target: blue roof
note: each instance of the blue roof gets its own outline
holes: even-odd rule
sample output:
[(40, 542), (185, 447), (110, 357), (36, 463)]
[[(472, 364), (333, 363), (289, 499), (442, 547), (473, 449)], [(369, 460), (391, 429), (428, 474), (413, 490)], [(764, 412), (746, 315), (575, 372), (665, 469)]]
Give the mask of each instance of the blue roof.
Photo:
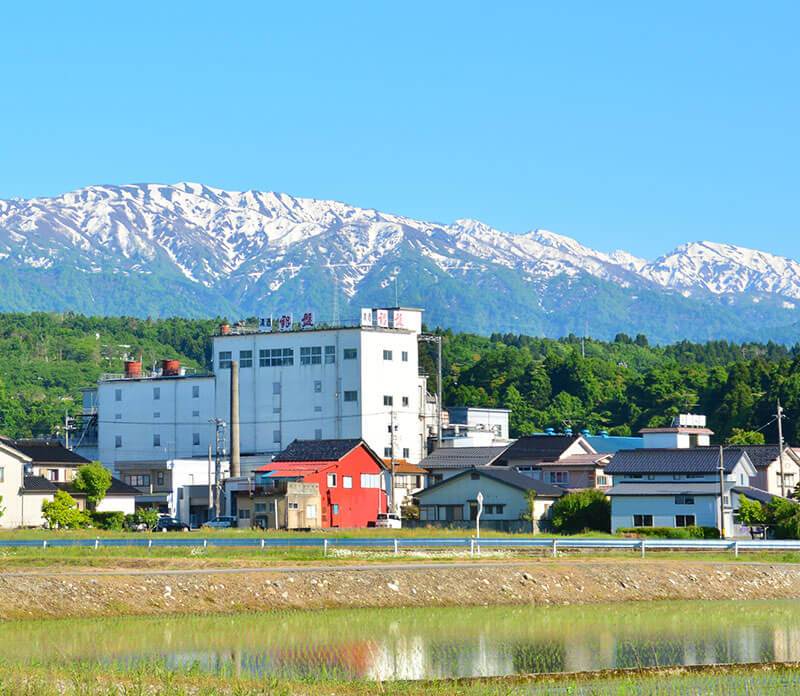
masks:
[(589, 435), (584, 436), (587, 442), (599, 453), (615, 453), (622, 449), (630, 450), (643, 448), (644, 439), (642, 437), (628, 436), (615, 436)]

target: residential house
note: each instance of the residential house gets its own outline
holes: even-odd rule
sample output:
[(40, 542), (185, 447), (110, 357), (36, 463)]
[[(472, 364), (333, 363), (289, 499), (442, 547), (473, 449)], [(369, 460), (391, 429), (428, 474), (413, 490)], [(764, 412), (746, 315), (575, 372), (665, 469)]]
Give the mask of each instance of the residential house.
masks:
[[(395, 460), (393, 472), (394, 480), (393, 496), (390, 502), (393, 502), (396, 508), (413, 503), (413, 496), (426, 486), (428, 476), (427, 471), (418, 465), (409, 462), (405, 460)], [(392, 459), (383, 459), (388, 474), (392, 474)]]
[[(295, 440), (271, 462), (257, 469), (251, 491), (237, 491), (233, 499), (232, 513), (238, 517), (240, 524), (252, 524), (257, 516), (262, 516), (270, 527), (287, 528), (299, 525), (305, 528), (320, 528), (337, 527), (356, 528), (374, 525), (379, 513), (386, 512), (388, 501), (387, 492), (388, 480), (385, 462), (363, 440), (356, 438), (327, 440)], [(302, 509), (303, 513), (292, 516), (283, 512)]]
[(591, 488), (608, 488), (612, 481), (604, 469), (611, 457), (610, 453), (597, 453), (583, 435), (546, 433), (522, 437), (513, 443), (492, 465), (514, 469), (524, 475), (572, 490)]
[[(20, 493), (24, 496), (25, 517), (25, 526), (40, 526), (45, 522), (41, 516), (41, 503), (45, 501), (52, 501), (57, 491), (62, 490), (66, 492), (75, 499), (79, 509), (87, 510), (86, 494), (82, 491), (75, 489), (73, 483), (51, 481), (41, 476), (25, 476), (23, 489)], [(96, 506), (96, 512), (121, 512), (125, 514), (133, 514), (135, 510), (135, 502), (138, 491), (134, 488), (113, 477), (104, 497)]]
[[(757, 472), (745, 450), (739, 449), (725, 451), (723, 459), (723, 480), (720, 484), (719, 463), (719, 452), (711, 447), (692, 448), (623, 450), (616, 453), (604, 471), (614, 477), (614, 486), (606, 492), (611, 500), (611, 531), (629, 527), (685, 527), (694, 525), (720, 528), (722, 518), (726, 537), (734, 534), (734, 510), (738, 503), (733, 489), (747, 487)], [(721, 501), (724, 514), (721, 518)]]
[(3, 442), (26, 455), (30, 459), (25, 469), (26, 476), (40, 476), (54, 483), (68, 483), (74, 480), (80, 466), (90, 463), (88, 459), (64, 447), (59, 441), (40, 439), (17, 439), (3, 438)]
[(509, 437), (509, 409), (459, 406), (446, 408), (447, 421), (443, 428), (442, 441), (441, 447), (465, 447), (509, 445), (512, 441)]
[(25, 466), (30, 462), (30, 458), (12, 446), (3, 437), (0, 441), (0, 499), (0, 508), (2, 508), (2, 515), (0, 515), (0, 528), (10, 528), (24, 526), (24, 503), (21, 493)]
[(434, 484), (460, 473), (465, 470), (494, 464), (509, 447), (504, 446), (474, 447), (444, 447), (436, 449), (420, 462), (420, 466), (428, 473), (428, 484)]
[(792, 447), (785, 447), (783, 451), (783, 486), (781, 476), (781, 461), (779, 445), (759, 445), (726, 446), (724, 451), (725, 455), (735, 450), (741, 450), (747, 453), (756, 470), (756, 474), (750, 482), (750, 486), (775, 496), (787, 497), (793, 493), (800, 479), (800, 455)]
[(482, 526), (513, 531), (530, 530), (530, 523), (522, 518), (528, 511), (528, 495), (531, 490), (535, 492), (534, 507), (535, 529), (540, 530), (547, 529), (551, 504), (565, 493), (564, 489), (520, 474), (514, 470), (482, 465), (459, 472), (417, 493), (420, 507), (420, 523), (448, 526), (474, 526), (478, 512), (478, 492), (483, 496)]

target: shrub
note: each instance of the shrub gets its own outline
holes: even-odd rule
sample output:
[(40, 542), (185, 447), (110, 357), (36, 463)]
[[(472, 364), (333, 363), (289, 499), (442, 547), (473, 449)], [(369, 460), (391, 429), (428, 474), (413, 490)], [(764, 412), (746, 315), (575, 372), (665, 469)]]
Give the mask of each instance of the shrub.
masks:
[(610, 501), (600, 489), (588, 489), (567, 494), (558, 499), (551, 507), (551, 518), (553, 529), (560, 533), (574, 534), (587, 530), (606, 532), (610, 531)]
[(672, 527), (640, 527), (618, 528), (617, 533), (625, 535), (631, 535), (639, 537), (675, 539), (710, 539), (719, 538), (719, 530), (713, 527), (688, 526), (680, 528)]
[(78, 505), (74, 498), (63, 490), (59, 490), (55, 493), (53, 501), (44, 501), (42, 504), (42, 516), (45, 520), (50, 528), (55, 529), (64, 528), (69, 529), (85, 527), (89, 524), (89, 519), (86, 514), (78, 509)]
[(110, 472), (103, 465), (98, 462), (91, 462), (78, 468), (77, 474), (74, 483), (75, 489), (86, 494), (87, 503), (89, 508), (94, 510), (98, 503), (102, 501), (112, 482), (112, 478)]
[(88, 513), (93, 526), (99, 529), (117, 531), (122, 531), (125, 527), (125, 522), (126, 516), (122, 511), (95, 512)]
[(134, 528), (143, 523), (148, 529), (152, 529), (157, 524), (159, 517), (159, 511), (153, 508), (144, 508), (136, 510), (134, 514), (125, 516), (125, 526), (129, 528)]

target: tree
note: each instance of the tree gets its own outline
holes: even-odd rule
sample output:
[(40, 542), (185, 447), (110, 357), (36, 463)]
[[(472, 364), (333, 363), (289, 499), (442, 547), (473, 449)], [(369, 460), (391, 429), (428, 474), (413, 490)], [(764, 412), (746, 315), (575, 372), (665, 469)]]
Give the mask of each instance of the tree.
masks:
[(587, 489), (563, 495), (551, 506), (551, 519), (555, 531), (570, 534), (579, 533), (586, 530), (602, 531), (606, 532), (610, 531), (610, 502), (603, 491), (596, 489)]
[(741, 523), (748, 526), (755, 526), (765, 524), (767, 520), (767, 513), (763, 506), (760, 502), (750, 499), (740, 494), (739, 499), (739, 507), (738, 516)]
[(83, 512), (78, 509), (78, 505), (74, 498), (63, 490), (59, 490), (55, 493), (53, 501), (44, 501), (42, 504), (42, 515), (50, 528), (55, 529), (65, 528), (70, 529), (84, 527), (88, 524), (88, 518)]
[(87, 503), (89, 508), (94, 510), (98, 503), (102, 501), (111, 484), (111, 474), (103, 465), (98, 462), (93, 462), (79, 467), (74, 482), (75, 489), (86, 494)]
[(4, 513), (5, 513), (5, 507), (2, 506), (2, 502), (3, 498), (4, 497), (0, 496), (0, 518), (2, 518)]
[(740, 428), (733, 428), (729, 436), (726, 441), (726, 444), (731, 445), (761, 445), (765, 444), (765, 439), (763, 433), (754, 431), (747, 430)]
[(521, 516), (523, 520), (530, 521), (531, 525), (531, 533), (536, 534), (535, 502), (537, 494), (534, 489), (529, 489), (525, 494), (527, 512), (523, 512)]

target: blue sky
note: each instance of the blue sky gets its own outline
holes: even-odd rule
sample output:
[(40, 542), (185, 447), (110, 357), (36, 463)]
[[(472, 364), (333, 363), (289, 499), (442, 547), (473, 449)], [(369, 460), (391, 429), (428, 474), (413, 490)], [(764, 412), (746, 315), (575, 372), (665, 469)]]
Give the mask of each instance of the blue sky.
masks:
[(703, 239), (736, 243), (800, 258), (800, 89), (799, 3), (675, 2), (472, 3), (454, 2), (164, 3), (21, 3), (4, 5), (0, 28), (0, 198), (51, 195), (95, 183), (199, 181), (224, 188), (273, 190), (342, 201), (442, 222), (471, 216), (510, 232), (545, 227), (604, 250), (622, 248), (652, 258), (682, 242)]

